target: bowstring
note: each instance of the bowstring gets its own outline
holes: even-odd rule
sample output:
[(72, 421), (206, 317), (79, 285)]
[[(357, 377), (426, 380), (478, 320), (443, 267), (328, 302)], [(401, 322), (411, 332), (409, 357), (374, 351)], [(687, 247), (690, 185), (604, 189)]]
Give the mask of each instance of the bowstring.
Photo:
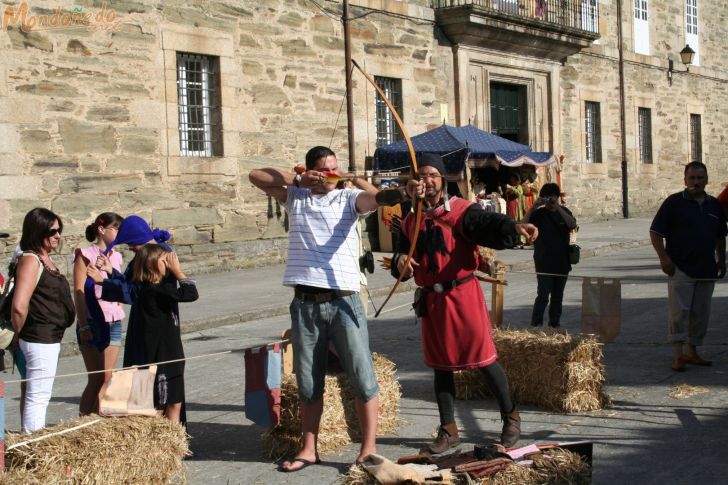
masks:
[[(345, 92), (342, 98), (339, 110), (338, 111), (337, 116), (335, 120), (335, 124), (332, 133), (328, 147), (331, 147), (333, 143), (333, 139), (335, 135), (342, 110), (343, 110), (344, 101), (346, 100), (349, 93)], [(352, 76), (354, 67), (352, 65), (351, 71), (349, 74), (350, 78)], [(351, 127), (348, 128), (351, 129)]]

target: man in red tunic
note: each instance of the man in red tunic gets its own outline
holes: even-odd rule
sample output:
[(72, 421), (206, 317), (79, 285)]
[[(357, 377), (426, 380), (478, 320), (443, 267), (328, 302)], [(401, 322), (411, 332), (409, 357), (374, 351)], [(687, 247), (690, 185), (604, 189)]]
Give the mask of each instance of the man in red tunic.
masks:
[(498, 401), (503, 422), (501, 444), (511, 448), (520, 438), (520, 417), (511, 397), (506, 375), (497, 360), (491, 325), (480, 284), (473, 274), (478, 265), (478, 245), (499, 249), (510, 248), (519, 243), (519, 236), (523, 235), (530, 244), (537, 236), (538, 232), (534, 225), (517, 223), (505, 215), (484, 211), (479, 205), (456, 197), (448, 198), (446, 193), (445, 166), (440, 156), (428, 153), (418, 155), (418, 172), (407, 184), (408, 196), (421, 198), (425, 207), (418, 240), (412, 260), (405, 266), (415, 219), (412, 212), (403, 220), (399, 245), (393, 257), (392, 274), (397, 278), (402, 272), (405, 279), (414, 276), (416, 284), (420, 287), (423, 349), (425, 364), (434, 370), (435, 391), (440, 417), (440, 425), (437, 437), (429, 447), (430, 453), (441, 453), (460, 443), (454, 416), (455, 389), (453, 370), (478, 369)]

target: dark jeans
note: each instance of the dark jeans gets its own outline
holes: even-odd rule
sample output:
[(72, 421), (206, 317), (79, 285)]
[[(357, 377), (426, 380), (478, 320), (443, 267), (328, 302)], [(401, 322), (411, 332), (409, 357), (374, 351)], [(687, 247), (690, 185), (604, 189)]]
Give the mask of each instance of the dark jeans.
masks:
[(562, 303), (564, 291), (568, 276), (557, 276), (537, 275), (537, 295), (534, 304), (531, 321), (531, 326), (541, 326), (543, 323), (543, 318), (547, 305), (549, 305), (549, 326), (558, 326), (562, 312)]

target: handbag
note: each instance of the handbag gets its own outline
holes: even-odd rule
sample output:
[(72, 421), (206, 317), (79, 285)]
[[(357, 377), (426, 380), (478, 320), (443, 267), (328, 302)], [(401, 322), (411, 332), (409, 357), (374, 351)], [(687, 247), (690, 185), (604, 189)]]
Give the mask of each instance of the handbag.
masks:
[(111, 378), (103, 390), (99, 405), (99, 414), (106, 416), (124, 416), (133, 415), (160, 416), (163, 412), (154, 407), (154, 385), (157, 368), (156, 364), (148, 367), (112, 371)]
[(12, 325), (11, 318), (12, 299), (14, 294), (13, 287), (11, 289), (11, 280), (9, 280), (0, 298), (0, 349), (6, 349), (10, 346), (15, 333)]
[[(10, 346), (14, 337), (15, 333), (11, 318), (11, 313), (15, 287), (15, 263), (11, 263), (9, 270), (8, 280), (0, 298), (0, 349), (5, 350)], [(40, 266), (36, 281), (36, 286), (43, 272), (43, 266), (38, 256), (33, 253), (23, 253), (23, 255), (30, 255), (36, 258)]]
[(580, 246), (576, 244), (570, 244), (568, 250), (568, 252), (570, 264), (574, 265), (580, 262)]

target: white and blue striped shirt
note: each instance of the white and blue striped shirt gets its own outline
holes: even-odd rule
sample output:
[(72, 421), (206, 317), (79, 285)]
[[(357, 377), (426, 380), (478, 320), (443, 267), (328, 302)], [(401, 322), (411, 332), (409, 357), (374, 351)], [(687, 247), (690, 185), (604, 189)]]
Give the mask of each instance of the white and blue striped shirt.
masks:
[(285, 206), (289, 214), (289, 237), (288, 260), (283, 280), (284, 286), (294, 286), (298, 284), (330, 289), (356, 291), (360, 291), (359, 242), (356, 227), (359, 215), (356, 208), (356, 199), (363, 191), (359, 189), (334, 190), (326, 194), (314, 194), (308, 189), (289, 186)]

